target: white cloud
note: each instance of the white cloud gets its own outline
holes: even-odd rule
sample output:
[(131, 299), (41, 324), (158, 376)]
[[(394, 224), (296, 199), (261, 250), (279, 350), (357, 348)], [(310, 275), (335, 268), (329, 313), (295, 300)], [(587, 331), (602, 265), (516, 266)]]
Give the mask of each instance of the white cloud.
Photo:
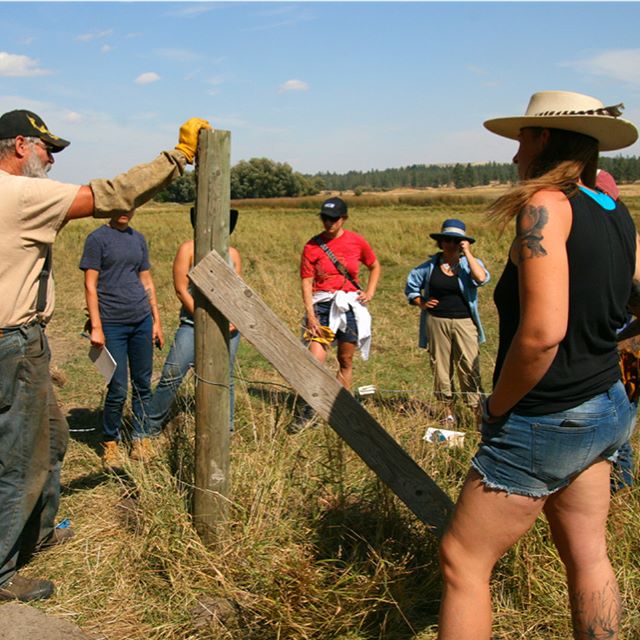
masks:
[(208, 3), (198, 3), (178, 9), (174, 11), (169, 11), (164, 15), (175, 17), (184, 17), (188, 18), (193, 17), (197, 17), (203, 14), (219, 8)]
[(93, 40), (100, 39), (110, 36), (113, 32), (112, 28), (100, 31), (82, 34), (76, 37), (76, 40), (82, 42), (88, 42)]
[(303, 3), (296, 3), (293, 5), (288, 5), (275, 7), (271, 7), (265, 10), (256, 11), (253, 15), (260, 19), (265, 18), (282, 18), (281, 20), (269, 23), (261, 24), (248, 27), (242, 30), (247, 32), (258, 31), (262, 31), (290, 27), (294, 27), (299, 24), (315, 20), (316, 18)]
[(153, 83), (159, 80), (160, 76), (154, 72), (147, 72), (139, 75), (135, 80), (135, 84), (145, 85)]
[(296, 79), (288, 80), (279, 86), (278, 91), (280, 93), (291, 91), (305, 91), (309, 90), (309, 86), (306, 82)]
[(585, 59), (568, 62), (561, 65), (568, 67), (597, 76), (605, 76), (611, 79), (629, 84), (640, 86), (640, 49), (621, 49), (606, 51)]
[(83, 119), (82, 115), (78, 113), (73, 111), (68, 111), (64, 116), (64, 121), (72, 124), (77, 123), (79, 123), (83, 121)]
[(467, 69), (473, 74), (479, 76), (484, 76), (488, 75), (488, 71), (484, 68), (472, 64), (467, 66)]
[(100, 48), (101, 53), (106, 53), (110, 52), (113, 48), (111, 45), (105, 44)]
[(39, 66), (39, 61), (23, 55), (11, 54), (6, 52), (0, 51), (0, 77), (28, 77), (48, 75), (52, 73), (51, 71), (44, 69)]

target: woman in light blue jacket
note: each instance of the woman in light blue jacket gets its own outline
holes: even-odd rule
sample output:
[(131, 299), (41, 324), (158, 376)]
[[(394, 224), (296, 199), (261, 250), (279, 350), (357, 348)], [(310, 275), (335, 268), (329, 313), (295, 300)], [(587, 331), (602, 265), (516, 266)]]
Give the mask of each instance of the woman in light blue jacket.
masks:
[(474, 238), (467, 236), (465, 223), (457, 219), (446, 219), (440, 233), (430, 234), (437, 242), (440, 251), (410, 272), (407, 279), (405, 294), (409, 303), (421, 308), (420, 322), (419, 347), (428, 348), (433, 375), (436, 397), (446, 404), (446, 412), (444, 422), (453, 425), (455, 421), (453, 409), (453, 377), (456, 370), (464, 402), (470, 407), (476, 407), (480, 401), (481, 385), (478, 347), (485, 339), (479, 316), (477, 300), (477, 288), (487, 283), (491, 277), (483, 263), (472, 254), (470, 246), (475, 242)]

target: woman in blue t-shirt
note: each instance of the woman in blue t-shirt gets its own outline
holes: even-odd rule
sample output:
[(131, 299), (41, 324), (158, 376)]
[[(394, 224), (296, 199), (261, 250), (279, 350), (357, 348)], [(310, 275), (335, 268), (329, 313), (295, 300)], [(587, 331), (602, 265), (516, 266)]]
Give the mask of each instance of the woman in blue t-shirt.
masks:
[(154, 342), (160, 349), (164, 343), (154, 284), (151, 276), (147, 245), (143, 235), (131, 228), (129, 224), (134, 212), (112, 217), (108, 224), (98, 228), (87, 237), (80, 265), (85, 274), (85, 293), (91, 328), (90, 337), (92, 345), (99, 348), (107, 347), (117, 365), (109, 385), (104, 405), (103, 425), (104, 439), (102, 462), (105, 470), (112, 471), (121, 467), (121, 424), (124, 405), (128, 392), (128, 369), (131, 373), (132, 391), (132, 440), (131, 459), (144, 460), (149, 458), (147, 408), (151, 395), (151, 379)]

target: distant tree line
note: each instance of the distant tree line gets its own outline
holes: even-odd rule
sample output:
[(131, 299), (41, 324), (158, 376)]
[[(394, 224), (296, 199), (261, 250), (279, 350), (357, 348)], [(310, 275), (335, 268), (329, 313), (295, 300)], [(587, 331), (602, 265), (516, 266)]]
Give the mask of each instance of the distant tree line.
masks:
[(608, 172), (613, 176), (617, 183), (631, 183), (640, 180), (640, 157), (630, 156), (627, 157), (619, 156), (613, 157), (599, 157), (599, 167)]
[[(315, 174), (314, 178), (320, 178), (324, 183), (326, 189), (339, 191), (352, 190), (356, 193), (367, 191), (384, 191), (396, 188), (452, 187), (459, 188), (470, 187), (495, 183), (513, 183), (518, 179), (516, 166), (512, 163), (498, 163), (493, 162), (481, 164), (417, 165), (391, 169), (365, 171), (351, 171), (344, 174), (332, 173), (323, 173)], [(600, 157), (599, 166), (610, 173), (618, 183), (628, 183), (640, 180), (640, 158), (635, 156), (627, 157), (618, 156), (614, 157)]]
[[(314, 195), (323, 190), (340, 191), (352, 190), (357, 195), (366, 191), (385, 191), (398, 188), (453, 187), (460, 188), (499, 183), (514, 183), (517, 179), (516, 166), (512, 163), (501, 163), (434, 165), (416, 165), (382, 170), (352, 171), (343, 174), (333, 173), (302, 174), (294, 171), (289, 164), (276, 162), (266, 158), (253, 158), (248, 161), (240, 161), (231, 168), (231, 199), (239, 199), (304, 196)], [(640, 157), (617, 157), (601, 157), (599, 166), (610, 173), (619, 184), (640, 181)], [(156, 196), (159, 201), (184, 203), (194, 201), (196, 192), (194, 172), (184, 174)]]
[(315, 174), (322, 179), (326, 188), (331, 190), (384, 191), (399, 188), (417, 188), (449, 186), (459, 188), (496, 183), (507, 183), (517, 180), (517, 173), (513, 164), (491, 162), (486, 164), (457, 163), (450, 165), (413, 165), (405, 167), (381, 170), (359, 171), (351, 171), (344, 174), (330, 173)]
[[(286, 163), (279, 163), (266, 158), (253, 158), (248, 161), (241, 161), (232, 167), (230, 178), (232, 199), (287, 197), (314, 195), (319, 193), (325, 186), (320, 179), (312, 176), (305, 176), (298, 172), (294, 172), (291, 166)], [(196, 194), (195, 175), (193, 171), (184, 174), (170, 184), (167, 188), (156, 195), (155, 200), (163, 202), (176, 202), (180, 203), (193, 202)]]

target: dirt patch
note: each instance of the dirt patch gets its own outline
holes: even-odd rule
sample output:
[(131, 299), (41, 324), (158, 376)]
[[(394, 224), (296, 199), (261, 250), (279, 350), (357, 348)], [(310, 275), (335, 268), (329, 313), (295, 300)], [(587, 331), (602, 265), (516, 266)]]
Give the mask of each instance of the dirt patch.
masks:
[(106, 640), (105, 636), (90, 635), (86, 634), (78, 627), (69, 621), (46, 614), (38, 609), (24, 604), (16, 603), (8, 603), (0, 607), (0, 640)]

